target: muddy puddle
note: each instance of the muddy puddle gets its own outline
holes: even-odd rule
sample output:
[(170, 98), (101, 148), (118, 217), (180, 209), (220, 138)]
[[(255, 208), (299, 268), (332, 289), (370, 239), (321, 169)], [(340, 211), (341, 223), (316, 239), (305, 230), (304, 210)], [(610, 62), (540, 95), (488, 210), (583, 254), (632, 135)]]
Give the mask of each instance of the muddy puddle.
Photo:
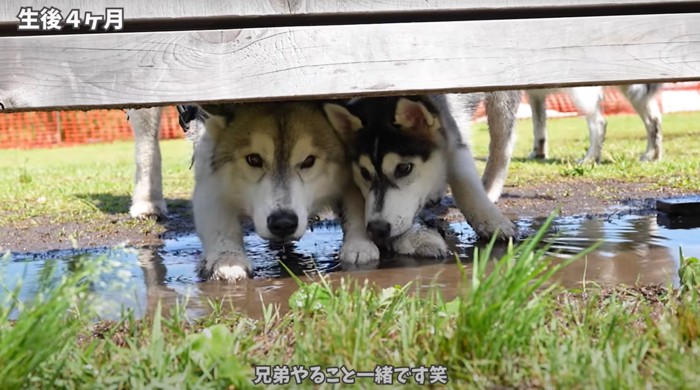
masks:
[[(455, 296), (461, 278), (455, 259), (439, 261), (396, 257), (384, 259), (379, 265), (349, 267), (338, 263), (335, 257), (341, 244), (342, 234), (337, 226), (315, 227), (294, 245), (274, 246), (254, 235), (246, 236), (247, 250), (255, 265), (255, 278), (235, 285), (199, 280), (195, 270), (201, 254), (200, 243), (194, 235), (165, 240), (164, 246), (150, 248), (98, 248), (37, 253), (12, 254), (0, 267), (0, 295), (20, 284), (21, 299), (28, 300), (36, 294), (38, 277), (47, 264), (55, 264), (57, 276), (75, 271), (78, 263), (87, 259), (108, 259), (114, 266), (114, 271), (91, 289), (100, 302), (100, 313), (105, 318), (117, 318), (125, 307), (133, 309), (138, 316), (151, 312), (160, 299), (166, 308), (178, 303), (185, 303), (190, 317), (196, 317), (210, 310), (210, 299), (224, 299), (224, 308), (230, 307), (255, 318), (261, 318), (262, 304), (279, 304), (283, 311), (287, 309), (288, 298), (296, 289), (296, 283), (277, 260), (282, 260), (293, 273), (312, 279), (318, 278), (318, 272), (325, 274), (333, 281), (345, 277), (363, 281), (367, 279), (381, 288), (413, 282), (414, 288), (423, 289), (437, 284), (448, 299)], [(557, 275), (557, 281), (568, 287), (578, 287), (585, 283), (594, 282), (604, 286), (620, 284), (678, 284), (677, 273), (680, 260), (679, 247), (688, 256), (700, 257), (700, 228), (681, 220), (670, 220), (654, 213), (650, 215), (614, 215), (605, 217), (569, 217), (557, 219), (546, 241), (552, 244), (551, 256), (564, 259), (601, 240), (605, 243), (584, 259), (578, 260)], [(465, 222), (449, 224), (451, 245), (468, 269), (474, 248), (485, 245), (474, 241), (474, 233)], [(521, 231), (532, 233), (541, 225), (542, 220), (522, 219), (518, 221)], [(505, 245), (498, 245), (493, 252), (496, 257), (506, 250)]]

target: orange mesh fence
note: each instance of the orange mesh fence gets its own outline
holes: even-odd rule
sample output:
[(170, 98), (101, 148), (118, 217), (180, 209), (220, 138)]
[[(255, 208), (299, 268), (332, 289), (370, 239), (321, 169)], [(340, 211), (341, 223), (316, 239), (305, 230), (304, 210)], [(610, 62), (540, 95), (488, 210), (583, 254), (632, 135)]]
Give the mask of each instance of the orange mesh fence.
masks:
[[(134, 139), (124, 110), (93, 110), (91, 111), (70, 111), (30, 112), (7, 114), (0, 114), (0, 148), (37, 148), (108, 142)], [(605, 114), (610, 115), (635, 112), (619, 90), (614, 87), (605, 87), (603, 109)], [(174, 107), (168, 107), (164, 110), (161, 122), (161, 139), (183, 138), (184, 134), (179, 125), (177, 113)], [(567, 94), (555, 93), (548, 96), (546, 102), (547, 109), (565, 113), (577, 114), (577, 109)], [(696, 91), (700, 96), (700, 83), (696, 82), (665, 84), (663, 91)], [(475, 118), (485, 115), (483, 105), (478, 108)], [(526, 94), (523, 94), (523, 102), (527, 103)], [(660, 105), (664, 99), (658, 98)]]
[[(630, 104), (618, 88), (613, 86), (604, 88), (604, 98), (602, 106), (605, 115), (628, 114), (634, 114), (635, 110)], [(577, 114), (579, 112), (570, 97), (564, 93), (554, 93), (547, 96), (545, 103), (546, 109), (563, 113)], [(663, 88), (663, 92), (674, 91), (694, 91), (700, 94), (700, 82), (681, 82), (665, 84)], [(482, 103), (478, 108), (475, 117), (478, 118), (485, 116), (485, 110)], [(658, 94), (656, 98), (663, 113), (664, 111), (662, 94)], [(527, 103), (527, 95), (523, 94), (523, 103)]]
[[(0, 148), (37, 148), (108, 142), (133, 139), (132, 131), (124, 110), (92, 110), (90, 111), (69, 111), (27, 112), (7, 114), (0, 114)], [(177, 113), (174, 107), (166, 107), (162, 115), (160, 139), (183, 138), (184, 134), (179, 125)]]
[[(630, 114), (635, 112), (633, 108), (629, 103), (621, 92), (615, 87), (606, 87), (604, 90), (604, 98), (602, 106), (605, 115), (626, 114)], [(568, 95), (564, 93), (552, 93), (547, 96), (545, 101), (546, 109), (564, 113), (578, 113), (578, 109)], [(485, 115), (485, 109), (482, 103), (477, 110), (475, 117), (479, 118)], [(522, 103), (528, 103), (527, 94), (523, 94)]]

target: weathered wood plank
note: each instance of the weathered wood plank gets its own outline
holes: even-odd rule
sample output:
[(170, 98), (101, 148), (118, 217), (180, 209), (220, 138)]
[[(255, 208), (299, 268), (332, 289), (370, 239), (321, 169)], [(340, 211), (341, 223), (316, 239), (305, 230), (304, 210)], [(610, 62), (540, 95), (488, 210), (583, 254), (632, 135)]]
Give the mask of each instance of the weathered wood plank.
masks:
[[(349, 12), (353, 13), (362, 12), (399, 11), (414, 10), (429, 10), (450, 9), (454, 10), (475, 9), (511, 9), (540, 7), (553, 8), (591, 6), (637, 5), (670, 3), (676, 1), (649, 0), (524, 0), (299, 0), (291, 3), (299, 3), (297, 7), (301, 12), (310, 13), (343, 12)], [(678, 3), (694, 4), (698, 2), (691, 0), (682, 0)]]
[(258, 17), (288, 15), (309, 15), (408, 12), (476, 10), (493, 10), (539, 8), (559, 9), (564, 8), (630, 6), (681, 4), (698, 7), (699, 0), (505, 0), (254, 0), (148, 0), (37, 0), (29, 2), (22, 0), (5, 0), (0, 3), (0, 24), (17, 24), (17, 14), (22, 6), (31, 6), (36, 9), (53, 6), (66, 13), (71, 9), (78, 9), (102, 15), (106, 7), (120, 7), (125, 9), (125, 19), (129, 21), (147, 19), (232, 17)]
[(52, 6), (60, 10), (65, 14), (71, 9), (78, 9), (84, 12), (89, 11), (100, 14), (104, 13), (105, 8), (125, 8), (125, 20), (142, 19), (161, 19), (195, 17), (214, 17), (230, 15), (247, 16), (264, 16), (276, 14), (290, 14), (290, 8), (285, 0), (195, 0), (152, 0), (148, 1), (138, 0), (37, 0), (28, 2), (20, 0), (6, 0), (0, 3), (0, 23), (17, 23), (17, 14), (21, 7), (31, 6), (35, 9)]
[(8, 110), (111, 106), (156, 105), (195, 101), (246, 101), (390, 94), (423, 91), (458, 91), (500, 89), (561, 85), (604, 84), (622, 82), (662, 81), (700, 79), (700, 14), (661, 15), (453, 22), (280, 28), (216, 31), (113, 34), (0, 38), (0, 102)]

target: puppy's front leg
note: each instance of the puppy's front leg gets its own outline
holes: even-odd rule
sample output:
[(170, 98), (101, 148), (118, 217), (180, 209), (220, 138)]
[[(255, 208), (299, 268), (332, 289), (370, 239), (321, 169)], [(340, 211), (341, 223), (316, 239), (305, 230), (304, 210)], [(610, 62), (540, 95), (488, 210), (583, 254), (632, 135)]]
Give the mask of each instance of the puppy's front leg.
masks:
[(364, 199), (358, 188), (352, 183), (348, 188), (343, 196), (341, 210), (342, 225), (344, 234), (343, 244), (339, 254), (339, 259), (343, 262), (363, 264), (378, 260), (380, 255), (378, 247), (369, 237), (366, 230), (366, 225), (364, 215)]
[(507, 218), (500, 211), (489, 199), (477, 172), (474, 159), (467, 145), (463, 144), (455, 147), (449, 155), (448, 166), (448, 180), (455, 202), (467, 221), (481, 238), (489, 238), (498, 232), (499, 238), (510, 238), (516, 235), (515, 225)]
[(195, 188), (195, 193), (193, 197), (193, 207), (195, 224), (197, 233), (203, 245), (204, 253), (204, 258), (200, 266), (199, 272), (202, 277), (233, 282), (247, 277), (252, 271), (252, 265), (245, 252), (243, 241), (243, 235), (240, 220), (237, 212), (232, 210), (214, 195)]

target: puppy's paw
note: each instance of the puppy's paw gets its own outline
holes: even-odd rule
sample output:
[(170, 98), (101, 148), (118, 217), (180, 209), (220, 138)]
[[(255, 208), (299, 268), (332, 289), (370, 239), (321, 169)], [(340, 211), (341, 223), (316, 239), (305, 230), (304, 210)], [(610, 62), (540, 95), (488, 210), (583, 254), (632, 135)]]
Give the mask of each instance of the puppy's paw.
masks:
[(399, 254), (418, 257), (441, 258), (448, 256), (450, 252), (445, 241), (437, 231), (422, 227), (414, 227), (395, 240), (392, 244), (392, 250)]
[(164, 200), (156, 201), (149, 201), (141, 200), (133, 203), (130, 208), (130, 217), (138, 219), (147, 219), (152, 218), (161, 219), (167, 217), (167, 208), (166, 204)]
[(347, 263), (365, 264), (380, 259), (380, 251), (375, 243), (368, 239), (355, 239), (353, 240), (349, 240), (343, 244), (339, 254), (340, 261)]
[(250, 262), (245, 256), (227, 255), (220, 255), (216, 261), (205, 261), (200, 269), (200, 275), (205, 278), (213, 280), (219, 280), (227, 282), (236, 282), (247, 278), (252, 272), (252, 267)]
[(499, 212), (486, 221), (480, 223), (472, 226), (480, 238), (491, 239), (495, 234), (499, 240), (507, 240), (511, 238), (515, 238), (517, 235), (517, 229), (514, 223)]
[(235, 282), (244, 279), (248, 277), (248, 273), (247, 269), (243, 266), (239, 265), (233, 265), (226, 264), (215, 266), (213, 272), (212, 279), (216, 280), (220, 280), (230, 282)]

